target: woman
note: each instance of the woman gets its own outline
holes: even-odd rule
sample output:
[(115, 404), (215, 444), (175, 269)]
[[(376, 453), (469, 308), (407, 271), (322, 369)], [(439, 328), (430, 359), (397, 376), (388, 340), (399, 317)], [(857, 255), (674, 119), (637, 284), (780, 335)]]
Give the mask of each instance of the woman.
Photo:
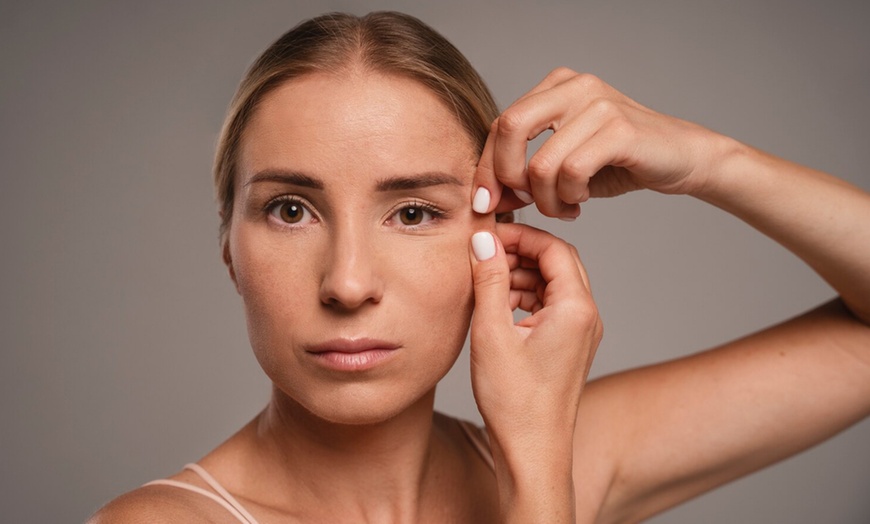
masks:
[[(323, 522), (346, 521), (481, 522), (635, 522), (821, 441), (870, 413), (870, 196), (832, 177), (769, 156), (697, 126), (649, 111), (591, 76), (558, 69), (500, 115), (476, 73), (450, 44), (416, 19), (390, 12), (365, 16), (329, 15), (300, 24), (272, 45), (249, 70), (233, 102), (219, 147), (216, 171), (224, 260), (244, 302), (253, 352), (274, 385), (272, 401), (253, 421), (193, 466), (116, 499), (94, 516), (94, 522)], [(494, 216), (533, 203), (544, 215), (574, 220), (584, 200), (643, 188), (694, 196), (734, 214), (798, 254), (839, 292), (840, 299), (778, 326), (684, 359), (584, 383), (602, 330), (577, 251), (547, 233), (517, 224), (496, 224)], [(434, 386), (454, 362), (470, 325), (473, 390), (487, 431), (433, 412)], [(555, 131), (526, 165), (526, 142), (549, 128)], [(515, 325), (510, 311), (518, 306), (533, 313)]]

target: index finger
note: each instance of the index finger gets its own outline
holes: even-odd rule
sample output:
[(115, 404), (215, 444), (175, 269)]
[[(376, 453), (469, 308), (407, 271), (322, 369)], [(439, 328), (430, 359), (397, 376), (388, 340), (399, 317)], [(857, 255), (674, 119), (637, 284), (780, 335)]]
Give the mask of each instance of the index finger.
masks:
[(530, 90), (507, 107), (495, 121), (491, 127), (488, 142), (493, 142), (492, 155), (492, 167), (499, 181), (512, 189), (528, 192), (531, 188), (529, 183), (526, 162), (528, 143), (547, 129), (554, 129), (554, 121), (563, 113), (565, 101), (560, 98), (542, 95), (578, 74), (566, 68), (558, 68), (550, 73)]
[[(503, 184), (497, 178), (494, 167), (495, 161), (495, 151), (498, 129), (499, 119), (497, 118), (491, 125), (473, 180), (473, 211), (483, 214), (493, 211), (497, 213), (509, 212), (531, 204), (528, 200), (517, 197), (512, 190), (505, 193)], [(512, 106), (530, 97), (553, 87), (578, 74), (567, 68), (561, 67), (552, 71), (539, 83), (515, 101)], [(486, 189), (486, 193), (478, 193), (480, 188)]]
[(529, 203), (517, 197), (510, 188), (506, 188), (498, 179), (494, 170), (494, 161), (497, 120), (492, 125), (475, 171), (473, 182), (473, 194), (472, 207), (475, 212), (482, 214), (491, 212), (502, 213), (511, 211), (525, 206)]

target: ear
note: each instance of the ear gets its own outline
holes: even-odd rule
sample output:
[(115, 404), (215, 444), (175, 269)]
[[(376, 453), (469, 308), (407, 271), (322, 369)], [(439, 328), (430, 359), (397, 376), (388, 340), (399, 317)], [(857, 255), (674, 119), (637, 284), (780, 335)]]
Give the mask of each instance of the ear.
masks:
[(223, 261), (227, 267), (229, 275), (234, 284), (236, 291), (240, 294), (239, 286), (233, 264), (230, 248), (229, 241), (225, 238), (222, 244), (222, 257)]

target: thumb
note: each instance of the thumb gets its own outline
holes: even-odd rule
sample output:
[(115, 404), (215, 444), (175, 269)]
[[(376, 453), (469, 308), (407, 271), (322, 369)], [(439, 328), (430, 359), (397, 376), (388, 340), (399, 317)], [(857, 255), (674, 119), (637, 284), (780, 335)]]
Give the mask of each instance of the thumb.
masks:
[(492, 335), (503, 333), (513, 326), (513, 317), (510, 302), (510, 271), (504, 249), (493, 233), (488, 231), (474, 233), (471, 240), (472, 254), (472, 275), (475, 301), (472, 325), (472, 340), (485, 333)]

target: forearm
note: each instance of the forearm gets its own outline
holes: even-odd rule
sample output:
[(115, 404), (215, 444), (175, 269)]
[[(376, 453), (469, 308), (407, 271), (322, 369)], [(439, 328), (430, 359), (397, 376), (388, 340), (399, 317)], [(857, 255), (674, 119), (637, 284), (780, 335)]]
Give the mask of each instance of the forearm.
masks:
[(639, 520), (815, 445), (867, 416), (870, 409), (870, 350), (870, 196), (862, 190), (826, 174), (782, 160), (723, 137), (714, 139), (720, 152), (704, 183), (691, 194), (736, 216), (799, 256), (837, 291), (848, 311), (835, 302), (768, 330), (685, 359), (613, 377), (610, 397), (623, 397), (610, 412), (635, 414), (632, 428), (619, 439), (617, 476), (601, 519)]
[(777, 158), (729, 139), (722, 138), (718, 148), (722, 158), (703, 186), (693, 195), (735, 215), (789, 249), (806, 262), (838, 292), (851, 312), (865, 323), (870, 323), (870, 195), (858, 188), (827, 174)]
[(554, 441), (544, 446), (537, 438), (535, 442), (527, 442), (535, 449), (525, 449), (522, 442), (511, 445), (501, 445), (496, 438), (491, 438), (496, 477), (499, 491), (500, 521), (504, 523), (575, 523), (574, 484), (572, 474), (572, 439), (566, 439), (560, 444)]
[(786, 322), (711, 350), (670, 362), (613, 375), (587, 387), (587, 398), (606, 399), (593, 410), (587, 405), (584, 421), (597, 429), (605, 425), (598, 421), (613, 413), (632, 413), (631, 427), (613, 437), (602, 436), (599, 429), (593, 435), (616, 447), (618, 477), (613, 481), (601, 515), (602, 522), (638, 521), (817, 444), (870, 415), (870, 354), (863, 350), (870, 346), (870, 328), (845, 315), (839, 302), (835, 301)]

